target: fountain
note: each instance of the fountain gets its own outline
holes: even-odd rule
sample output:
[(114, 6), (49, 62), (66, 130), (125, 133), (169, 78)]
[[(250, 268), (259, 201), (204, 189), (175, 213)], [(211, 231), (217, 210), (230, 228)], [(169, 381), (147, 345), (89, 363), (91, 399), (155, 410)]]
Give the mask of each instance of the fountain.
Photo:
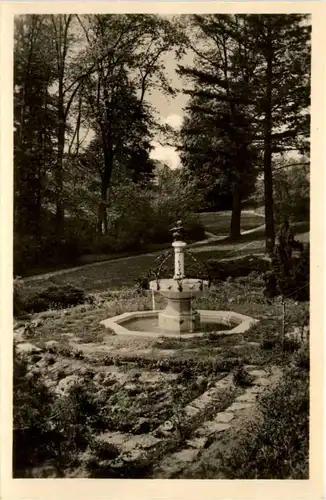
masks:
[[(171, 251), (164, 253), (161, 258), (161, 262), (157, 272), (155, 280), (150, 281), (149, 286), (153, 296), (153, 311), (145, 311), (128, 312), (100, 322), (107, 328), (120, 335), (132, 335), (152, 337), (176, 337), (189, 338), (202, 335), (209, 330), (225, 334), (237, 334), (242, 333), (258, 320), (230, 311), (196, 310), (193, 305), (193, 299), (202, 296), (209, 288), (210, 284), (208, 280), (185, 277), (184, 252), (191, 253), (186, 249), (187, 245), (182, 239), (183, 233), (182, 223), (179, 221), (172, 230), (173, 235), (174, 273), (173, 278), (160, 278), (160, 272), (164, 263), (171, 254)], [(164, 310), (159, 311), (155, 309), (154, 293), (158, 293), (168, 300)]]

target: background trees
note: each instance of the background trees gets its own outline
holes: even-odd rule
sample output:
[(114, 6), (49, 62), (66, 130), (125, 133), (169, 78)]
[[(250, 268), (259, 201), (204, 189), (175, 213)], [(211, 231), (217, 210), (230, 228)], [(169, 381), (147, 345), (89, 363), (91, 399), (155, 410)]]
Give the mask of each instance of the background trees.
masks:
[[(289, 181), (286, 173), (273, 174), (275, 164), (299, 162), (303, 154), (305, 163), (309, 163), (310, 32), (307, 15), (225, 15), (181, 16), (174, 20), (154, 15), (136, 14), (132, 15), (34, 15), (17, 17), (15, 27), (14, 89), (15, 149), (15, 261), (27, 266), (39, 264), (46, 257), (55, 264), (69, 255), (73, 263), (81, 251), (110, 234), (118, 203), (117, 192), (127, 185), (125, 201), (139, 203), (143, 196), (144, 208), (150, 206), (152, 214), (159, 205), (162, 214), (151, 221), (168, 238), (167, 227), (173, 214), (168, 213), (175, 201), (172, 189), (188, 194), (182, 198), (185, 209), (177, 210), (193, 221), (191, 213), (210, 206), (232, 208), (230, 236), (237, 240), (240, 236), (241, 211), (245, 202), (254, 195), (257, 183), (263, 178), (266, 225), (266, 250), (272, 250), (275, 237), (275, 224), (281, 204), (281, 194)], [(181, 130), (176, 140), (183, 166), (181, 175), (163, 183), (171, 199), (171, 204), (160, 187), (163, 181), (157, 179), (157, 166), (151, 158), (152, 145), (160, 133), (172, 132), (163, 125), (149, 98), (153, 89), (160, 88), (161, 92), (174, 95), (162, 58), (166, 54), (180, 58), (188, 50), (194, 54), (193, 65), (180, 64), (178, 70), (186, 85), (184, 91), (189, 97)], [(166, 211), (158, 201), (159, 196), (167, 202)], [(117, 240), (111, 238), (111, 246), (121, 247)], [(160, 232), (154, 228), (150, 237)]]
[(54, 262), (59, 259), (58, 250), (62, 248), (61, 254), (71, 254), (74, 260), (79, 246), (98, 235), (108, 234), (107, 212), (110, 208), (109, 189), (113, 174), (122, 182), (129, 179), (143, 187), (152, 181), (154, 165), (149, 156), (154, 132), (160, 128), (158, 117), (146, 99), (152, 86), (159, 86), (163, 92), (172, 92), (162, 62), (162, 55), (174, 47), (178, 34), (170, 21), (153, 15), (103, 15), (99, 16), (51, 15), (47, 16), (22, 16), (17, 18), (15, 36), (15, 261), (37, 264), (39, 259), (52, 256)]
[(271, 252), (275, 241), (272, 164), (274, 159), (290, 152), (301, 154), (309, 152), (310, 55), (310, 29), (307, 16), (295, 15), (207, 15), (186, 17), (185, 24), (188, 35), (186, 47), (194, 53), (194, 64), (188, 67), (180, 65), (179, 72), (193, 85), (184, 91), (191, 96), (182, 133), (183, 162), (186, 168), (202, 179), (207, 175), (222, 187), (226, 183), (232, 193), (233, 209), (230, 233), (235, 239), (240, 236), (240, 217), (242, 200), (252, 191), (255, 175), (262, 171), (264, 180), (264, 198), (266, 225), (266, 250)]

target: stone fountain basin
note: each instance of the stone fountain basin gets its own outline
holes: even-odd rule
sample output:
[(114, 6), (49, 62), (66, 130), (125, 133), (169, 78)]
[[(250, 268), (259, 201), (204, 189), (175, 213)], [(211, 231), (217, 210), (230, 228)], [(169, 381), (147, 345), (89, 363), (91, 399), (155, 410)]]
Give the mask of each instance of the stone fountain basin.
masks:
[[(193, 278), (184, 278), (179, 280), (173, 279), (163, 279), (151, 281), (149, 284), (150, 289), (157, 292), (161, 295), (167, 298), (174, 299), (181, 299), (194, 298), (202, 294), (204, 290), (208, 290), (209, 282), (205, 280), (201, 280)], [(182, 290), (181, 292), (178, 285), (182, 285)]]
[[(136, 323), (144, 319), (147, 324), (149, 320), (157, 321), (159, 312), (157, 311), (141, 311), (129, 312), (101, 321), (102, 325), (110, 329), (116, 334), (121, 335), (157, 338), (163, 337), (176, 338), (191, 338), (203, 336), (205, 332), (198, 331), (194, 333), (162, 332), (156, 327), (151, 330), (147, 330), (141, 331), (132, 327)], [(200, 322), (207, 324), (226, 324), (226, 330), (220, 330), (217, 334), (228, 335), (241, 334), (248, 330), (253, 325), (259, 321), (251, 317), (230, 311), (197, 310), (200, 316)]]

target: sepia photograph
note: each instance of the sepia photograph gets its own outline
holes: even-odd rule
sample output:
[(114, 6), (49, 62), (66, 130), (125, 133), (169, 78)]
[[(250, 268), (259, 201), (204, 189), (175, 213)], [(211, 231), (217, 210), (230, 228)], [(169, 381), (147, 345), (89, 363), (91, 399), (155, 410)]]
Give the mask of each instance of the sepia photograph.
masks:
[(311, 47), (312, 15), (305, 13), (233, 13), (22, 13), (14, 16), (13, 35), (13, 297), (12, 479), (97, 479), (310, 480), (310, 231)]

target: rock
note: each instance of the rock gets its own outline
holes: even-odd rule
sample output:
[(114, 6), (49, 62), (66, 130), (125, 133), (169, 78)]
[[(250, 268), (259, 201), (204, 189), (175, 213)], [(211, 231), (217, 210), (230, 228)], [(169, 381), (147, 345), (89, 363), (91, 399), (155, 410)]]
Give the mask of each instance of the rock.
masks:
[(185, 417), (190, 419), (195, 417), (199, 414), (200, 410), (196, 407), (195, 407), (190, 404), (191, 405), (188, 405), (184, 408), (183, 412), (185, 416)]
[(59, 342), (54, 340), (50, 340), (50, 341), (45, 342), (45, 348), (49, 350), (58, 346), (59, 346)]
[(45, 380), (44, 383), (46, 386), (46, 387), (50, 389), (55, 387), (57, 386), (57, 382), (53, 380)]
[(251, 387), (248, 392), (250, 391), (251, 393), (256, 395), (262, 393), (264, 391), (264, 387), (263, 386), (259, 386), (257, 385), (252, 387)]
[(256, 365), (245, 365), (244, 367), (246, 371), (252, 371), (258, 369)]
[(17, 353), (22, 354), (33, 354), (41, 352), (43, 350), (38, 347), (30, 343), (26, 342), (22, 343), (20, 343), (16, 345), (16, 349)]
[(102, 372), (98, 373), (94, 376), (93, 381), (97, 383), (101, 383), (103, 380), (105, 376)]
[(212, 395), (205, 393), (203, 395), (193, 401), (192, 402), (192, 406), (194, 406), (200, 410), (204, 410), (212, 401)]
[(203, 436), (205, 437), (199, 437), (188, 440), (186, 442), (187, 445), (193, 448), (199, 449), (203, 449), (205, 446), (207, 441), (207, 437)]
[(245, 402), (234, 402), (227, 410), (231, 412), (233, 411), (237, 411), (250, 408), (252, 405), (251, 403)]
[(87, 374), (88, 370), (88, 368), (83, 366), (78, 369), (78, 374), (79, 376), (83, 376), (83, 377)]
[(125, 451), (127, 452), (132, 450), (135, 448), (139, 449), (143, 449), (143, 450), (151, 448), (156, 445), (160, 442), (162, 442), (162, 440), (157, 438), (154, 436), (150, 434), (146, 435), (135, 435), (133, 436), (125, 442), (124, 442), (122, 447), (124, 452)]
[(223, 389), (227, 387), (231, 387), (234, 385), (233, 382), (233, 374), (229, 374), (221, 379), (215, 383), (215, 388), (218, 389)]
[(267, 374), (268, 373), (264, 370), (253, 370), (248, 373), (254, 377), (265, 377)]
[(227, 423), (222, 423), (212, 420), (214, 421), (211, 421), (205, 422), (203, 426), (197, 429), (196, 434), (207, 437), (213, 434), (217, 433), (222, 432), (229, 429), (231, 425)]
[(129, 382), (130, 383), (125, 384), (124, 389), (129, 390), (127, 391), (133, 392), (137, 391), (138, 387), (137, 388), (137, 384)]
[(269, 384), (269, 380), (265, 378), (258, 378), (254, 380), (253, 384), (257, 386), (268, 386)]
[(176, 462), (191, 462), (196, 459), (199, 453), (199, 449), (190, 448), (188, 449), (184, 449), (180, 451), (173, 454), (173, 458), (174, 458)]
[(24, 338), (25, 327), (24, 326), (16, 330), (15, 329), (13, 335), (14, 339), (14, 343), (23, 343), (25, 339)]
[(70, 375), (60, 380), (57, 387), (57, 393), (62, 395), (66, 395), (70, 388), (76, 384), (80, 383), (84, 380), (82, 378), (76, 375)]
[(248, 391), (249, 392), (244, 393), (243, 395), (239, 396), (235, 399), (235, 402), (249, 402), (247, 403), (255, 402), (256, 400), (256, 394), (253, 393)]
[(151, 428), (151, 424), (149, 420), (143, 417), (139, 419), (138, 423), (134, 426), (133, 431), (133, 433), (138, 434), (146, 434), (150, 432)]
[(229, 412), (222, 412), (218, 413), (215, 419), (216, 422), (225, 423), (227, 423), (231, 421), (234, 417), (233, 413)]
[(101, 441), (107, 442), (119, 448), (121, 448), (123, 444), (129, 440), (130, 439), (130, 435), (125, 433), (115, 432), (108, 431), (100, 435), (98, 438)]
[(133, 462), (139, 459), (143, 456), (144, 453), (143, 450), (139, 449), (133, 449), (129, 451), (122, 454), (120, 458), (125, 462)]

